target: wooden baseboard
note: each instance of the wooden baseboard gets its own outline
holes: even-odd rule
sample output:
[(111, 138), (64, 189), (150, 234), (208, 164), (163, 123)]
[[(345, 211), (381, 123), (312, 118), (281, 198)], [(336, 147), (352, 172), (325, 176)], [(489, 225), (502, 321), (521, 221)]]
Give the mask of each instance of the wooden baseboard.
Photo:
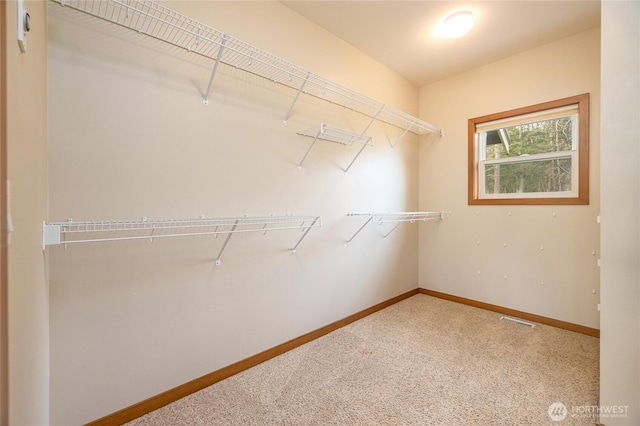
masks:
[(504, 314), (522, 319), (556, 327), (598, 338), (600, 337), (600, 330), (551, 318), (541, 316), (512, 309), (461, 297), (422, 288), (418, 288), (419, 293), (459, 303), (471, 306)]
[(87, 424), (87, 426), (103, 426), (120, 425), (135, 419), (227, 378), (316, 339), (369, 315), (417, 294), (419, 289), (414, 289), (335, 322), (321, 328), (298, 337), (267, 350), (196, 379), (135, 404)]

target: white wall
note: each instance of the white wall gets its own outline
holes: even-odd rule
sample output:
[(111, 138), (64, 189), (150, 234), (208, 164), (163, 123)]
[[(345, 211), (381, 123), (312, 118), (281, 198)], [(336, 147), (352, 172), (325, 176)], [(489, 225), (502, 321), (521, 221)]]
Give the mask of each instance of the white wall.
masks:
[[(346, 242), (364, 221), (345, 214), (352, 211), (412, 211), (418, 208), (418, 137), (409, 134), (394, 150), (388, 145), (404, 130), (376, 122), (370, 130), (375, 146), (366, 148), (347, 175), (343, 172), (358, 148), (318, 142), (300, 172), (296, 166), (312, 140), (295, 134), (323, 122), (356, 131), (364, 129), (370, 119), (341, 108), (302, 95), (285, 127), (281, 121), (296, 92), (230, 68), (220, 67), (214, 83), (209, 107), (203, 107), (200, 94), (209, 79), (212, 63), (53, 4), (49, 13), (49, 75), (50, 221), (96, 220), (210, 217), (296, 213), (322, 215), (324, 228), (312, 230), (293, 256), (289, 250), (301, 235), (297, 230), (232, 236), (219, 267), (213, 264), (223, 238), (201, 237), (147, 241), (129, 241), (50, 247), (51, 373), (51, 425), (76, 424), (94, 420), (417, 287), (417, 234), (415, 225), (403, 225), (384, 241), (379, 226), (369, 226), (348, 246)], [(418, 99), (416, 87), (276, 2), (177, 2), (171, 5), (196, 19), (333, 80), (416, 116)]]
[(603, 416), (600, 421), (607, 426), (640, 424), (640, 206), (640, 3), (603, 1), (602, 6), (602, 140), (602, 266), (601, 271), (602, 293), (600, 394), (602, 407), (627, 406), (626, 416), (617, 418)]
[[(420, 287), (590, 327), (599, 328), (597, 305), (600, 301), (598, 259), (600, 255), (599, 244), (599, 225), (595, 222), (600, 208), (599, 183), (599, 109), (600, 99), (599, 80), (599, 29), (593, 29), (420, 88), (420, 115), (446, 128), (445, 136), (436, 144), (423, 144), (420, 148), (420, 210), (444, 210), (450, 212), (440, 227), (422, 226), (420, 234)], [(467, 206), (467, 121), (471, 118), (571, 96), (590, 92), (590, 204), (585, 206)]]
[(21, 54), (15, 37), (17, 26), (17, 13), (16, 2), (10, 1), (7, 5), (7, 22), (2, 22), (7, 28), (7, 63), (8, 138), (7, 157), (8, 179), (10, 183), (10, 209), (14, 230), (9, 236), (8, 257), (8, 295), (9, 395), (9, 425), (45, 425), (49, 423), (49, 350), (48, 287), (45, 255), (42, 251), (42, 222), (46, 219), (47, 205), (47, 162), (46, 135), (47, 105), (47, 64), (46, 3), (38, 1), (24, 3), (31, 17), (31, 28), (27, 40), (27, 54)]

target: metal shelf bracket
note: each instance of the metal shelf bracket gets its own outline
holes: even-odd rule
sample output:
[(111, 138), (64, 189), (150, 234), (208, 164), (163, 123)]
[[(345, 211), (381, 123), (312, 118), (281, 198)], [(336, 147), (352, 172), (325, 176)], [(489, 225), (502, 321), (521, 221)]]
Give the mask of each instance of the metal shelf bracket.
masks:
[[(209, 104), (208, 99), (211, 89), (213, 81), (219, 65), (222, 54), (223, 53), (228, 36), (227, 34), (224, 34), (216, 56), (215, 63), (204, 95), (203, 100), (203, 105), (206, 106)], [(199, 36), (197, 36), (197, 40), (199, 40)], [(197, 42), (196, 45), (200, 43)]]
[(328, 124), (321, 123), (318, 129), (310, 129), (304, 132), (298, 132), (299, 135), (314, 138), (298, 165), (298, 169), (301, 170), (303, 164), (318, 139), (322, 140), (337, 143), (344, 145), (352, 145), (355, 143), (363, 144), (359, 150), (356, 155), (344, 171), (345, 173), (349, 170), (366, 146), (372, 146), (373, 144), (372, 138), (363, 134), (358, 134), (350, 131), (327, 125)]
[(313, 220), (309, 226), (304, 223), (301, 224), (301, 231), (303, 231), (303, 235), (301, 237), (295, 245), (292, 250), (292, 254), (296, 254), (298, 246), (299, 246), (301, 242), (302, 242), (309, 232), (321, 219), (322, 218), (318, 217)]
[(283, 118), (283, 123), (286, 125), (291, 113), (297, 101), (307, 82), (311, 73), (307, 71), (307, 74), (299, 88), (293, 100), (293, 101), (284, 117)]
[(235, 231), (237, 227), (238, 223), (237, 219), (228, 234), (223, 244), (217, 257), (215, 263), (217, 267), (221, 264), (221, 257), (231, 237)]
[(383, 238), (387, 238), (393, 231), (399, 227), (402, 223), (407, 222), (413, 223), (419, 221), (425, 222), (429, 220), (444, 220), (444, 212), (398, 212), (394, 213), (348, 213), (347, 216), (369, 216), (366, 221), (347, 242), (349, 245), (357, 235), (370, 223), (375, 223), (379, 225), (386, 223), (395, 223), (395, 225), (390, 231), (383, 235)]

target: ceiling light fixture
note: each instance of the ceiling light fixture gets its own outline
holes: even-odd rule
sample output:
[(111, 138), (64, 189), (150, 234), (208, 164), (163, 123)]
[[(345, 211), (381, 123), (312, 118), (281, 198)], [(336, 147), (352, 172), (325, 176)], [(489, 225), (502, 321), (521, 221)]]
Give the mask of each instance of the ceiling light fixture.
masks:
[(438, 25), (436, 32), (439, 36), (447, 38), (458, 38), (468, 33), (474, 25), (475, 19), (474, 14), (470, 11), (464, 10), (462, 11), (457, 11), (446, 16)]

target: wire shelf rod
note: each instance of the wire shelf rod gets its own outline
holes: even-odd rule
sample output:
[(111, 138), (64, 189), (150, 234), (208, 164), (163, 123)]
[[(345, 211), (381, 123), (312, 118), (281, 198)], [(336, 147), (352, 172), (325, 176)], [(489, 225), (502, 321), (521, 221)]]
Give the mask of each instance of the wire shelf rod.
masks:
[[(118, 25), (208, 58), (273, 81), (293, 89), (341, 106), (403, 129), (409, 128), (410, 132), (417, 134), (429, 133), (443, 135), (440, 128), (394, 108), (385, 105), (357, 92), (322, 77), (294, 64), (239, 40), (227, 35), (225, 44), (225, 34), (217, 30), (149, 0), (96, 0), (92, 1), (78, 0), (51, 0), (51, 1)], [(219, 60), (216, 55), (224, 42), (225, 48)]]

